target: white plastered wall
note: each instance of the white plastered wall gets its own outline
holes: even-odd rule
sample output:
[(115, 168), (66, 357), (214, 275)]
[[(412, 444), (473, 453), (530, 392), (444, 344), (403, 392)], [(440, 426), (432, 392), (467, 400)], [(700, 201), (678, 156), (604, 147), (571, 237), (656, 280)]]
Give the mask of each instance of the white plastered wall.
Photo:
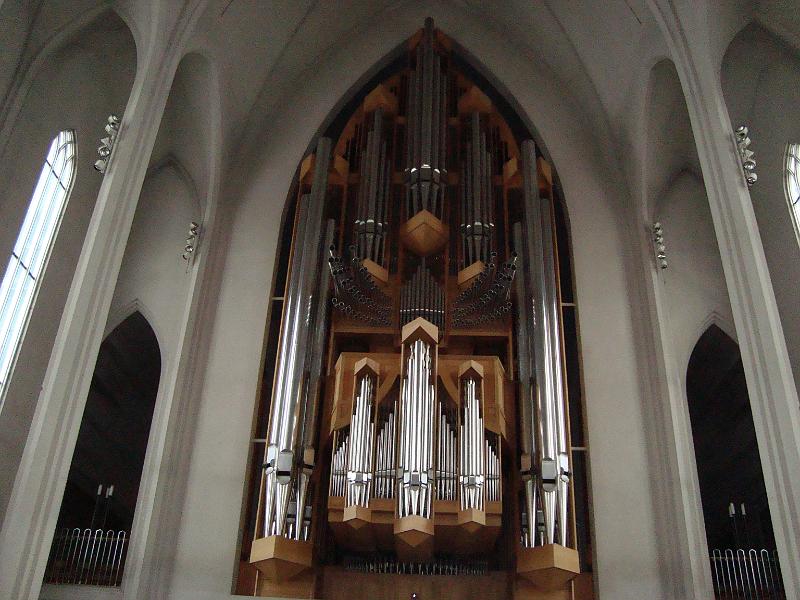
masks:
[(704, 331), (712, 324), (716, 324), (732, 338), (736, 338), (727, 290), (707, 198), (703, 184), (694, 173), (682, 170), (657, 202), (656, 217), (663, 225), (668, 246), (668, 269), (661, 274), (668, 310), (669, 335), (676, 359), (675, 363), (685, 396), (686, 371), (693, 348)]
[(797, 294), (800, 281), (800, 240), (795, 230), (783, 186), (783, 159), (787, 142), (800, 143), (800, 120), (796, 117), (800, 102), (800, 53), (754, 22), (738, 33), (728, 47), (722, 62), (722, 84), (732, 128), (743, 124), (749, 127), (759, 180), (750, 190), (752, 201), (777, 302), (795, 381), (800, 385), (800, 313)]
[[(595, 573), (602, 598), (663, 597), (648, 460), (642, 396), (632, 320), (630, 285), (625, 269), (626, 248), (621, 204), (627, 194), (603, 159), (604, 149), (581, 117), (581, 110), (559, 81), (531, 57), (510, 47), (501, 33), (451, 8), (443, 12), (426, 6), (440, 28), (467, 47), (512, 94), (536, 127), (559, 173), (570, 214), (584, 366), (596, 550)], [(273, 114), (263, 117), (269, 128), (259, 136), (259, 151), (233, 170), (230, 180), (243, 179), (242, 186), (231, 184), (229, 237), (211, 338), (202, 394), (197, 398), (195, 437), (177, 543), (170, 598), (221, 598), (229, 596), (235, 567), (240, 514), (273, 267), (281, 214), (294, 170), (320, 124), (358, 78), (422, 24), (415, 11), (404, 10), (383, 18), (381, 28), (366, 27), (355, 32), (335, 52), (325, 55), (312, 71), (303, 74), (302, 86), (292, 87)]]
[[(162, 522), (164, 513), (176, 512), (166, 503), (175, 502), (173, 488), (182, 478), (180, 471), (187, 465), (188, 452), (184, 429), (192, 420), (176, 420), (174, 415), (184, 411), (185, 390), (193, 386), (191, 381), (180, 381), (187, 359), (191, 354), (195, 315), (192, 309), (201, 295), (197, 280), (198, 263), (204, 260), (214, 224), (209, 216), (214, 197), (212, 182), (216, 180), (212, 146), (217, 118), (213, 111), (213, 85), (208, 63), (202, 56), (192, 53), (184, 57), (177, 69), (156, 138), (150, 165), (142, 187), (109, 312), (106, 335), (135, 310), (140, 311), (155, 331), (161, 351), (161, 375), (137, 504), (122, 589), (97, 589), (78, 586), (44, 585), (41, 600), (61, 600), (90, 594), (92, 598), (115, 598), (122, 593), (135, 597), (154, 597), (147, 587), (164, 576), (157, 571), (167, 572), (173, 567), (171, 554), (165, 563), (162, 550), (176, 525)], [(191, 264), (181, 257), (192, 220), (201, 224), (201, 236), (194, 241), (197, 249)]]
[(61, 129), (75, 129), (77, 139), (76, 172), (74, 183), (50, 259), (46, 268), (17, 362), (25, 367), (13, 371), (0, 412), (0, 516), (4, 513), (10, 494), (69, 288), (102, 178), (93, 168), (97, 147), (108, 115), (113, 112), (120, 115), (125, 108), (136, 68), (136, 48), (130, 32), (121, 20), (112, 13), (105, 14), (53, 53), (42, 63), (26, 91), (19, 111), (4, 143), (0, 165), (0, 179), (3, 183), (3, 195), (0, 207), (0, 255), (4, 272), (50, 142)]

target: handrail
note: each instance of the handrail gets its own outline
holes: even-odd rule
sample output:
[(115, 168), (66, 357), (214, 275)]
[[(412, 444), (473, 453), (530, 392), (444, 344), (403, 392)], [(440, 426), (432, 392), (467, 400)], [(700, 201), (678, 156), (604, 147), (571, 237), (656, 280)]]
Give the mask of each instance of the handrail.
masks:
[(776, 550), (740, 548), (736, 549), (712, 549), (710, 556), (715, 595), (716, 600), (785, 600), (785, 594)]
[(95, 529), (66, 528), (56, 533), (45, 574), (45, 584), (69, 584), (107, 586), (120, 586), (127, 548), (129, 532), (122, 531)]

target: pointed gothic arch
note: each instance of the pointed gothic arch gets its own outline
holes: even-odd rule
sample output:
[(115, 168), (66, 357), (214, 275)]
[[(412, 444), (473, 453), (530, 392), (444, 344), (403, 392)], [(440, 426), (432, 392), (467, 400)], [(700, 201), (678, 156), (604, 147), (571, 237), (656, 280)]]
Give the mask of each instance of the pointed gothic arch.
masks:
[(135, 310), (108, 334), (101, 345), (81, 423), (61, 504), (44, 583), (117, 586), (121, 584), (137, 504), (152, 420), (161, 379), (162, 357), (156, 334), (140, 311)]
[[(252, 595), (254, 588), (257, 595), (286, 594), (286, 589), (272, 585), (270, 576), (259, 575), (247, 562), (250, 556), (256, 553), (265, 529), (263, 512), (265, 504), (271, 501), (264, 491), (265, 485), (262, 473), (264, 466), (274, 464), (267, 447), (265, 460), (265, 442), (269, 435), (270, 410), (275, 401), (272, 390), (281, 384), (281, 338), (290, 334), (281, 331), (292, 318), (286, 316), (291, 307), (293, 266), (296, 261), (302, 261), (313, 243), (320, 243), (317, 237), (310, 243), (300, 241), (301, 231), (307, 224), (309, 217), (304, 206), (310, 202), (306, 194), (312, 193), (320, 172), (324, 173), (328, 182), (325, 219), (338, 219), (338, 226), (328, 225), (333, 254), (349, 252), (353, 260), (363, 260), (378, 268), (370, 272), (382, 289), (393, 286), (395, 281), (402, 282), (409, 264), (419, 259), (406, 258), (406, 266), (395, 260), (395, 254), (407, 252), (401, 249), (413, 243), (404, 238), (402, 243), (396, 230), (377, 243), (363, 241), (362, 223), (374, 218), (381, 222), (380, 227), (388, 232), (390, 222), (398, 223), (411, 217), (416, 209), (426, 211), (438, 221), (450, 223), (450, 231), (458, 232), (458, 197), (456, 191), (471, 175), (467, 175), (465, 158), (475, 147), (474, 136), (485, 136), (481, 142), (481, 152), (487, 152), (479, 171), (472, 171), (475, 177), (486, 177), (487, 192), (496, 214), (491, 225), (495, 236), (484, 246), (471, 248), (468, 241), (456, 241), (458, 233), (432, 250), (419, 250), (422, 256), (434, 254), (446, 247), (447, 258), (434, 269), (438, 278), (449, 279), (454, 286), (457, 273), (482, 261), (490, 262), (489, 250), (494, 250), (502, 257), (511, 258), (516, 248), (521, 252), (522, 237), (512, 239), (512, 211), (516, 219), (520, 218), (527, 198), (522, 195), (523, 168), (532, 168), (538, 175), (533, 184), (531, 194), (541, 195), (545, 202), (554, 205), (545, 222), (556, 253), (552, 267), (558, 271), (555, 281), (560, 282), (558, 306), (559, 336), (563, 336), (565, 348), (563, 357), (557, 358), (560, 372), (562, 359), (567, 368), (564, 374), (564, 391), (569, 390), (569, 428), (575, 433), (575, 448), (568, 459), (573, 466), (576, 488), (581, 495), (579, 499), (570, 498), (568, 507), (564, 505), (564, 517), (556, 529), (563, 542), (580, 548), (581, 567), (586, 574), (591, 571), (591, 528), (587, 497), (588, 491), (586, 449), (586, 441), (583, 435), (583, 406), (580, 361), (569, 235), (569, 225), (557, 174), (540, 151), (534, 149), (533, 143), (524, 141), (533, 137), (523, 113), (514, 111), (515, 101), (510, 100), (494, 87), (487, 76), (471, 63), (472, 57), (460, 54), (457, 45), (438, 31), (433, 44), (440, 44), (448, 59), (449, 79), (443, 80), (435, 105), (443, 124), (432, 136), (441, 149), (448, 145), (454, 148), (452, 154), (433, 156), (430, 160), (436, 171), (429, 196), (423, 199), (424, 191), (420, 191), (420, 200), (412, 200), (401, 191), (404, 155), (410, 146), (419, 142), (418, 134), (410, 133), (414, 119), (426, 118), (412, 112), (414, 77), (408, 74), (413, 70), (409, 61), (409, 46), (413, 57), (415, 46), (423, 47), (422, 36), (430, 35), (426, 32), (412, 36), (411, 41), (388, 55), (336, 104), (337, 109), (329, 115), (318, 130), (324, 137), (314, 153), (306, 156), (295, 173), (291, 191), (283, 209), (276, 263), (273, 273), (273, 290), (270, 295), (269, 312), (259, 404), (256, 414), (250, 463), (248, 493), (245, 502), (239, 573), (235, 591)], [(318, 346), (309, 346), (308, 353), (326, 354), (325, 348), (330, 344), (330, 357), (322, 359), (332, 378), (333, 364), (340, 353), (374, 351), (380, 344), (376, 340), (334, 339), (337, 334), (331, 333), (327, 343), (328, 322), (336, 321), (335, 311), (328, 318), (326, 306), (315, 318), (315, 328), (326, 334), (314, 342)], [(303, 433), (316, 444), (315, 459), (320, 475), (314, 475), (314, 493), (318, 499), (325, 488), (330, 469), (326, 465), (333, 447), (323, 428), (322, 418), (309, 426), (311, 433)], [(381, 189), (377, 203), (387, 213), (373, 217), (358, 217), (354, 193), (365, 194), (362, 188), (347, 189), (350, 181), (367, 181), (367, 176), (380, 179), (373, 189)], [(305, 536), (314, 536), (315, 545), (324, 546), (325, 532), (325, 516), (315, 499), (313, 509), (308, 509), (309, 520), (312, 513), (319, 524), (312, 535), (309, 529), (300, 534), (301, 523), (307, 513), (298, 505), (288, 513), (294, 524), (288, 535), (300, 540), (309, 540)], [(507, 342), (486, 342), (479, 353), (498, 354), (507, 366), (509, 375), (517, 370), (512, 358), (512, 340), (510, 332)], [(442, 331), (475, 326), (468, 318), (454, 325), (442, 316), (451, 309), (442, 306), (439, 316), (436, 311), (420, 312), (437, 324)], [(383, 310), (377, 307), (372, 316), (355, 309), (355, 314), (371, 326), (389, 326), (389, 321), (379, 323)], [(511, 569), (511, 563), (502, 557), (507, 551), (502, 550), (489, 559), (493, 569)], [(381, 166), (375, 167), (376, 156), (368, 157), (375, 139), (383, 139), (385, 146), (380, 155)], [(503, 535), (502, 544), (509, 544), (514, 535), (512, 531), (515, 526), (510, 525)], [(530, 525), (530, 544), (545, 533), (538, 533), (538, 525)], [(320, 395), (315, 411), (327, 415), (326, 401)], [(453, 345), (468, 354), (472, 351), (465, 339)], [(526, 143), (529, 153), (524, 158), (520, 150)], [(369, 168), (377, 169), (378, 175), (367, 175)], [(321, 558), (320, 570), (331, 558)], [(428, 184), (421, 181), (410, 186), (418, 185), (421, 190)], [(334, 141), (329, 147), (322, 143), (328, 138)], [(510, 463), (504, 467), (503, 474), (510, 473)], [(342, 309), (342, 305), (335, 299), (332, 306)], [(418, 53), (415, 64), (420, 65), (423, 59)], [(414, 171), (407, 172), (405, 176), (414, 178)], [(566, 514), (570, 514), (571, 524), (566, 523)], [(473, 316), (474, 323), (482, 323), (477, 316)], [(484, 551), (495, 543), (493, 538)], [(424, 259), (419, 268), (426, 269)], [(376, 335), (387, 337), (387, 331)], [(353, 548), (345, 542), (342, 548)], [(396, 302), (404, 302), (398, 294)], [(293, 494), (291, 502), (299, 502)], [(469, 239), (468, 229), (464, 240)], [(344, 249), (352, 243), (351, 250)], [(306, 407), (306, 414), (313, 411)], [(509, 427), (517, 427), (513, 421)], [(423, 169), (431, 168), (426, 163)], [(330, 170), (326, 167), (330, 159)], [(508, 494), (517, 495), (515, 490)], [(411, 202), (421, 202), (412, 206)]]

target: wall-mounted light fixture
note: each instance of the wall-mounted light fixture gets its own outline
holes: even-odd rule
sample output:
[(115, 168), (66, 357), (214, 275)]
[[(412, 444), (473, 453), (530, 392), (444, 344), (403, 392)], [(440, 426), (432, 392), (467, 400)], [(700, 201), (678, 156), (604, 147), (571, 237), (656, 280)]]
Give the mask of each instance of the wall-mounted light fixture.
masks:
[(655, 247), (656, 257), (658, 263), (661, 269), (665, 269), (668, 267), (665, 243), (664, 244), (663, 225), (659, 222), (655, 222), (652, 227), (654, 247)]
[(735, 134), (736, 144), (740, 159), (744, 172), (745, 179), (749, 188), (758, 180), (757, 173), (755, 172), (756, 162), (753, 157), (755, 153), (749, 149), (752, 140), (749, 137), (749, 131), (746, 126), (742, 125), (736, 129)]
[(201, 231), (200, 225), (196, 222), (192, 221), (189, 227), (189, 234), (186, 239), (182, 257), (187, 263), (191, 263), (198, 244)]
[(105, 127), (106, 136), (100, 140), (101, 145), (97, 149), (99, 159), (94, 164), (94, 168), (101, 173), (105, 173), (108, 165), (119, 130), (120, 122), (120, 118), (113, 114), (108, 117)]

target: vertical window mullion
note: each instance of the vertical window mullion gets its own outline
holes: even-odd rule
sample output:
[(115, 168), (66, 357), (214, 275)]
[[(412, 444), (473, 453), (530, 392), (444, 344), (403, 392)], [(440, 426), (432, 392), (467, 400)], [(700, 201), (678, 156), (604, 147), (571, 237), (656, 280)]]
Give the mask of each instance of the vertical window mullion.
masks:
[(47, 171), (43, 178), (41, 188), (37, 187), (24, 221), (15, 245), (14, 250), (17, 256), (22, 260), (25, 253), (37, 227), (40, 216), (44, 207), (45, 199), (51, 195), (49, 191), (55, 183), (56, 177), (54, 173), (47, 163), (45, 163)]
[(62, 198), (67, 194), (60, 182), (60, 177), (57, 177), (56, 185), (52, 193), (52, 197), (51, 201), (47, 203), (47, 207), (42, 222), (42, 228), (40, 234), (36, 236), (34, 245), (33, 244), (27, 265), (29, 271), (35, 279), (39, 278), (47, 252), (50, 246), (50, 241), (53, 237), (58, 223), (60, 219), (63, 203)]
[(56, 171), (51, 171), (52, 175), (48, 177), (48, 181), (41, 198), (34, 218), (31, 223), (30, 230), (21, 250), (18, 254), (22, 262), (29, 267), (31, 262), (31, 254), (36, 245), (44, 233), (43, 229), (47, 213), (52, 203), (57, 199), (59, 186), (58, 185), (58, 177)]

